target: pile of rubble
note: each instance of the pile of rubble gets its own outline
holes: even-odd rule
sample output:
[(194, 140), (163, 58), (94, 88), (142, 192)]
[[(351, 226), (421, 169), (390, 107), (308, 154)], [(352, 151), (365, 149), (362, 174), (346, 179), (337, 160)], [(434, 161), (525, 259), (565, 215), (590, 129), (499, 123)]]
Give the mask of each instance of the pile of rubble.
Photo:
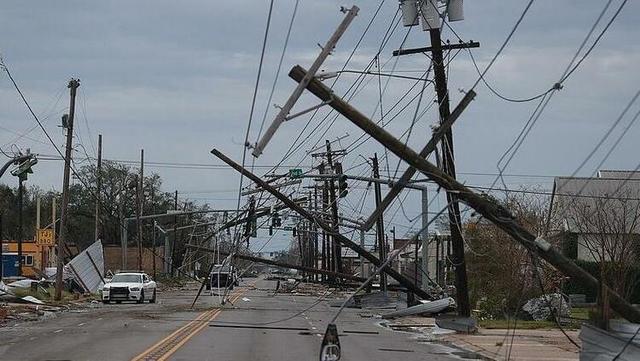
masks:
[(27, 321), (35, 321), (44, 320), (55, 316), (57, 313), (65, 311), (75, 311), (99, 306), (98, 303), (91, 294), (75, 294), (75, 299), (62, 304), (57, 303), (53, 304), (30, 295), (22, 296), (19, 295), (28, 293), (37, 294), (49, 294), (51, 283), (45, 280), (39, 281), (25, 279), (5, 284), (0, 280), (0, 326)]

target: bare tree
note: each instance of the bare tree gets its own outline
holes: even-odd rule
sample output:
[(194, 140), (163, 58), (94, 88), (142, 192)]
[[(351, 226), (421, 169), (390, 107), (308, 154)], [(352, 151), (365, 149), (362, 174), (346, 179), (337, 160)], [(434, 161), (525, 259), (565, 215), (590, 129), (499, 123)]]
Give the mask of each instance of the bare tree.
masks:
[(634, 275), (639, 253), (638, 244), (640, 240), (640, 192), (630, 189), (626, 189), (611, 196), (606, 194), (591, 192), (581, 195), (580, 199), (572, 201), (570, 207), (564, 213), (564, 217), (571, 232), (578, 234), (577, 246), (579, 259), (598, 262), (607, 285), (628, 299), (637, 283)]

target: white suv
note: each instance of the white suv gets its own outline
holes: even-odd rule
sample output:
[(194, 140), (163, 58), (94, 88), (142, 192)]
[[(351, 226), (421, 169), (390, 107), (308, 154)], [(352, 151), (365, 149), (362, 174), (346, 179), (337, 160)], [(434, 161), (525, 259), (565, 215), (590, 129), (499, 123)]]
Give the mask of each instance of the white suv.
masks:
[(118, 273), (114, 275), (110, 282), (105, 284), (102, 290), (102, 299), (105, 304), (115, 300), (118, 303), (131, 300), (141, 303), (148, 299), (150, 303), (155, 303), (156, 299), (156, 284), (146, 273), (138, 272), (128, 272), (126, 273)]

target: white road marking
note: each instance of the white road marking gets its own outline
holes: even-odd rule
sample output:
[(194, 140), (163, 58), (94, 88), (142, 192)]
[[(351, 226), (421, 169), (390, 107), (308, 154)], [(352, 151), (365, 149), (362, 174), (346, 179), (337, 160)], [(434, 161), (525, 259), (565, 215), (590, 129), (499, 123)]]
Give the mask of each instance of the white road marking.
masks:
[(87, 323), (82, 323), (78, 324), (78, 326), (82, 326), (86, 324)]
[(58, 329), (58, 330), (52, 332), (54, 333), (58, 333), (64, 331), (62, 329)]

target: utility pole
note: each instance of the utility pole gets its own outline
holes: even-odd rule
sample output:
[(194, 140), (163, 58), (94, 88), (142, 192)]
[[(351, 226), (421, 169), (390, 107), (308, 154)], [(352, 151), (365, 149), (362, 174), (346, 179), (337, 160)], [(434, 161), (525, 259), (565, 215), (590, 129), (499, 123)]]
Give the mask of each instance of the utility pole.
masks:
[[(152, 262), (153, 276), (155, 280), (157, 276), (156, 255), (156, 222), (154, 219), (154, 223), (152, 229)], [(152, 184), (151, 188), (151, 192), (150, 196), (151, 204), (152, 209), (151, 210), (152, 214), (155, 214), (156, 209), (155, 208), (154, 197), (155, 199), (155, 189)]]
[[(314, 268), (318, 269), (319, 244), (319, 240), (318, 229), (317, 225), (311, 223), (311, 230), (313, 231), (314, 243)], [(314, 197), (313, 210), (316, 211), (318, 210), (318, 191), (317, 187), (314, 187)], [(316, 274), (315, 279), (317, 281), (321, 278)]]
[(101, 195), (102, 191), (102, 136), (100, 133), (98, 136), (98, 150), (97, 157), (96, 178), (96, 182), (97, 188), (96, 193), (95, 218), (94, 241), (97, 241), (101, 238), (100, 231), (101, 222), (100, 219)]
[[(332, 223), (335, 233), (339, 232), (338, 206), (335, 186), (335, 182), (332, 178), (329, 182), (329, 200), (331, 205), (332, 217)], [(332, 235), (332, 258), (333, 270), (338, 273), (342, 273), (342, 267), (341, 246)], [(330, 141), (326, 140), (326, 153), (329, 169), (333, 174), (335, 171)]]
[[(174, 273), (175, 255), (176, 244), (178, 235), (177, 228), (178, 227), (177, 220), (177, 216), (174, 216), (174, 229), (173, 233), (174, 237), (173, 239), (173, 243), (171, 247), (170, 258), (171, 262), (170, 263), (171, 274), (173, 277)], [(176, 189), (174, 199), (174, 209), (177, 213), (178, 209), (178, 192)]]
[[(56, 232), (57, 216), (56, 211), (57, 213), (57, 204), (56, 197), (54, 196), (52, 197), (51, 212), (52, 217), (51, 219), (53, 232), (54, 234), (54, 239), (56, 239)], [(55, 254), (54, 253), (52, 247), (47, 246), (48, 252), (48, 262), (51, 266), (53, 263), (52, 257), (55, 261), (56, 259), (56, 265), (57, 263), (57, 257), (53, 257), (51, 256)]]
[(126, 190), (127, 192), (126, 183), (124, 179), (122, 188), (119, 193), (118, 206), (118, 215), (120, 227), (121, 245), (121, 270), (127, 270), (127, 254), (128, 240), (127, 236), (128, 226), (128, 222), (125, 221), (124, 212), (124, 204), (126, 197)]
[[(66, 121), (66, 127), (67, 131), (63, 183), (63, 189), (61, 211), (60, 231), (58, 239), (57, 250), (57, 268), (56, 279), (55, 300), (59, 301), (62, 297), (63, 269), (64, 258), (63, 253), (67, 235), (67, 222), (68, 214), (69, 190), (73, 134), (73, 125), (75, 110), (75, 101), (77, 88), (80, 86), (80, 81), (72, 78), (67, 85), (70, 90), (70, 101), (69, 114)], [(64, 125), (64, 116), (63, 118), (63, 127)]]
[(136, 194), (137, 206), (136, 218), (137, 230), (137, 237), (138, 259), (138, 270), (142, 271), (143, 267), (142, 256), (143, 246), (142, 248), (143, 236), (143, 230), (142, 223), (140, 219), (142, 211), (142, 207), (144, 194), (144, 149), (141, 149), (140, 156), (140, 165), (138, 185)]
[[(36, 196), (36, 215), (35, 230), (36, 240), (37, 238), (38, 230), (40, 229), (41, 225), (41, 201), (40, 196)], [(45, 252), (46, 246), (42, 245), (38, 245), (39, 248), (40, 246), (40, 268), (44, 270), (45, 264)], [(0, 263), (1, 261), (1, 256), (0, 258)]]
[[(426, 189), (421, 191), (422, 205), (422, 227), (423, 229), (421, 237), (422, 241), (421, 256), (421, 266), (422, 270), (421, 285), (421, 289), (426, 290), (429, 284), (428, 277), (430, 276), (428, 266), (429, 248), (428, 250), (429, 245), (428, 224), (429, 220), (428, 213), (428, 192)], [(436, 260), (436, 266), (437, 264), (437, 258)]]
[[(384, 222), (383, 215), (381, 212), (376, 223), (376, 234), (378, 251), (380, 260), (383, 261), (386, 259), (386, 246), (384, 230)], [(381, 193), (381, 188), (380, 183), (374, 182), (374, 188), (376, 208), (379, 206), (382, 198)], [(373, 178), (380, 178), (379, 171), (379, 166), (378, 162), (377, 153), (374, 153), (374, 157), (372, 158), (373, 166)], [(387, 291), (387, 280), (385, 271), (380, 270), (380, 285), (382, 290), (385, 295)]]
[(18, 241), (18, 260), (19, 264), (18, 271), (18, 276), (22, 276), (23, 258), (22, 259), (23, 251), (22, 253), (23, 233), (23, 179), (21, 175), (18, 178)]
[[(256, 144), (252, 153), (253, 157), (259, 157), (264, 149), (279, 127), (285, 121), (294, 117), (295, 115), (289, 117), (289, 114), (295, 104), (302, 94), (306, 85), (314, 76), (324, 61), (331, 53), (339, 40), (360, 10), (357, 6), (353, 6), (349, 9), (341, 9), (346, 14), (343, 20), (324, 46), (321, 46), (321, 52), (310, 67), (308, 76), (300, 82), (287, 101), (281, 108), (270, 126), (266, 130), (262, 137)], [(297, 115), (303, 114), (311, 110), (307, 110), (298, 113)]]
[(1, 209), (0, 211), (0, 281), (2, 280), (3, 274), (3, 261), (2, 263), (3, 255), (3, 249), (2, 251), (3, 243), (3, 213)]
[[(464, 242), (461, 231), (461, 219), (458, 199), (455, 193), (447, 192), (447, 200), (450, 204), (449, 209), (449, 223), (453, 252), (453, 261), (455, 268), (456, 299), (458, 314), (464, 317), (470, 317), (471, 313), (468, 290), (468, 286), (464, 248)], [(444, 122), (450, 115), (449, 96), (442, 47), (441, 46), (441, 35), (440, 28), (431, 28), (429, 31), (431, 43), (432, 64), (434, 69), (435, 85), (439, 105), (440, 123)], [(450, 128), (446, 134), (441, 146), (443, 155), (443, 171), (454, 179), (456, 179), (454, 156), (453, 134)]]
[[(322, 229), (322, 256), (321, 265), (323, 270), (331, 270), (329, 259), (331, 254), (329, 244), (330, 241), (328, 236), (326, 230)], [(322, 214), (321, 218), (325, 218), (324, 214), (325, 214), (328, 208), (328, 183), (326, 180), (322, 182)], [(319, 165), (318, 169), (320, 174), (325, 174), (325, 167), (324, 162)], [(322, 276), (322, 281), (324, 282), (328, 280), (328, 278), (324, 273)]]

